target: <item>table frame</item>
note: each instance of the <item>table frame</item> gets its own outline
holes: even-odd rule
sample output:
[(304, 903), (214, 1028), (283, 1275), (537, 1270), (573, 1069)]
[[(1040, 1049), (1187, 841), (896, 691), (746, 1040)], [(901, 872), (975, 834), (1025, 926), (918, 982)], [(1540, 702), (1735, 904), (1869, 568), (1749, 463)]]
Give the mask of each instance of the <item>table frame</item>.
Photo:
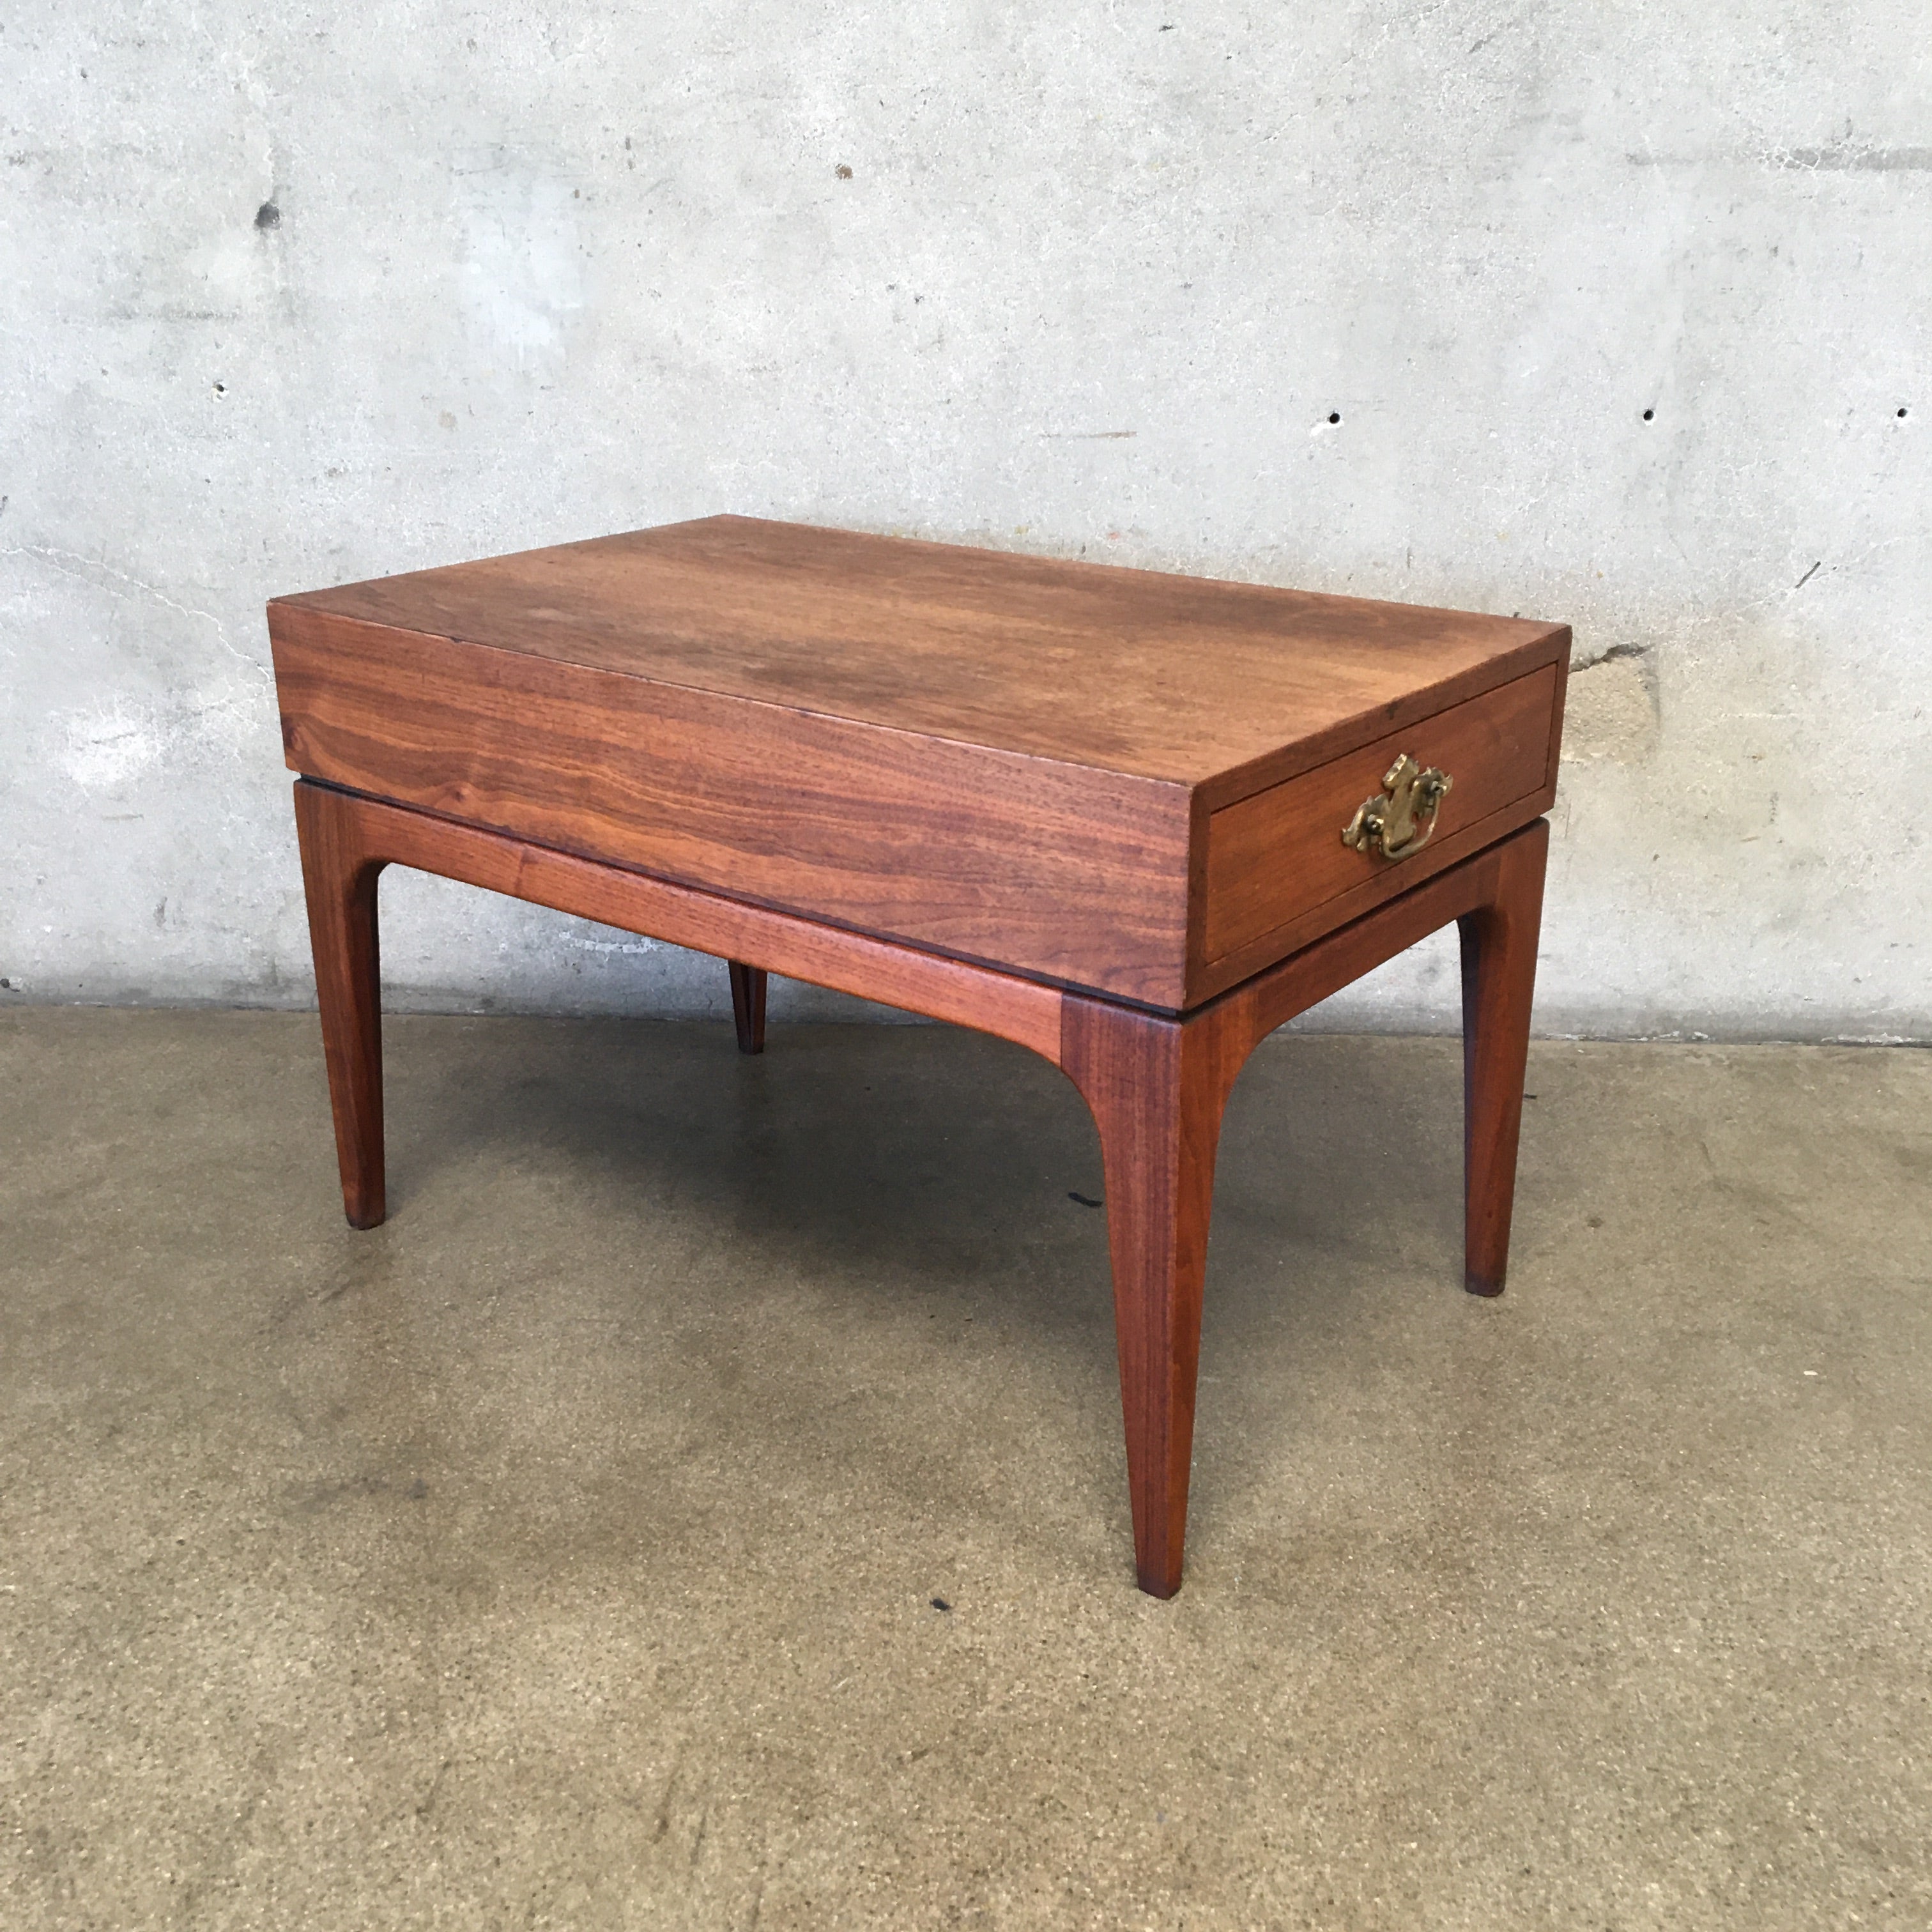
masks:
[(1250, 1053), (1273, 1030), (1453, 920), (1460, 926), (1464, 1004), (1465, 1286), (1478, 1295), (1500, 1294), (1505, 1276), (1549, 826), (1540, 818), (1190, 1010), (1164, 1012), (1029, 979), (562, 851), (304, 778), (293, 789), (345, 1213), (358, 1229), (381, 1223), (386, 1208), (376, 881), (384, 866), (399, 863), (728, 959), (740, 1048), (763, 1046), (766, 973), (778, 973), (989, 1033), (1031, 1048), (1065, 1072), (1087, 1101), (1101, 1138), (1138, 1580), (1151, 1595), (1170, 1598), (1181, 1582), (1205, 1264), (1216, 1148), (1226, 1097)]

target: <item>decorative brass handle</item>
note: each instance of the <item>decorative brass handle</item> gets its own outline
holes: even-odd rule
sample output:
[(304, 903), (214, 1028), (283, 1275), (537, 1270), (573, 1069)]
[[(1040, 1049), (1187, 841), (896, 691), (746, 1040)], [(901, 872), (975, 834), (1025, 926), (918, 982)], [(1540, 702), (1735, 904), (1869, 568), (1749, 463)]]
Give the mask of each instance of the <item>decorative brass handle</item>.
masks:
[(1363, 802), (1340, 836), (1345, 845), (1394, 861), (1418, 852), (1427, 843), (1436, 826), (1442, 798), (1451, 789), (1452, 778), (1438, 768), (1420, 768), (1412, 757), (1403, 753), (1384, 776), (1384, 792)]

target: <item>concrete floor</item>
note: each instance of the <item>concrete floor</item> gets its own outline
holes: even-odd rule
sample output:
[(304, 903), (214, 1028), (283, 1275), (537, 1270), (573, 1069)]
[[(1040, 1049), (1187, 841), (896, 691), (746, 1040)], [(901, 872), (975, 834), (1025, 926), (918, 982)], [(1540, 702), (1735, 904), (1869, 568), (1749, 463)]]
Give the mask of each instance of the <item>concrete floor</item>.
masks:
[(358, 1236), (341, 1222), (314, 1020), (281, 1016), (38, 1010), (0, 1018), (0, 1923), (11, 1927), (1630, 1928), (1915, 1926), (1931, 1922), (1932, 1054), (1905, 1051), (1540, 1045), (1533, 1057), (1511, 1291), (1490, 1305), (1459, 1292), (1455, 1048), (1446, 1042), (1288, 1036), (1262, 1050), (1235, 1094), (1219, 1177), (1186, 1586), (1166, 1606), (1132, 1588), (1106, 1272), (1096, 1140), (1072, 1088), (1020, 1049), (944, 1028), (776, 1028), (762, 1060), (741, 1060), (723, 1027), (412, 1018), (390, 1024), (392, 1222)]

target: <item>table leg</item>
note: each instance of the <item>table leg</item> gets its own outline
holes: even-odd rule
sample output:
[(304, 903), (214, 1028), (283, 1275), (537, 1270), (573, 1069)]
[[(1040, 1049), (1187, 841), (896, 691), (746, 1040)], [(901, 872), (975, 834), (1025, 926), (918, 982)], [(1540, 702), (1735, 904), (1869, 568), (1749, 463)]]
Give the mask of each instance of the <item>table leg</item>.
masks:
[(1496, 884), (1490, 901), (1459, 918), (1463, 996), (1466, 1235), (1466, 1286), (1471, 1293), (1491, 1297), (1502, 1293), (1505, 1281), (1548, 836), (1547, 824), (1540, 823), (1504, 845), (1496, 854)]
[(329, 1089), (346, 1219), (352, 1226), (364, 1230), (380, 1224), (386, 1214), (376, 885), (382, 862), (370, 858), (362, 847), (352, 807), (338, 795), (305, 784), (296, 788), (295, 806)]
[(1181, 1578), (1198, 1359), (1204, 1278), (1216, 1151), (1227, 1084), (1214, 1057), (1219, 1028), (1170, 1019), (1070, 994), (1064, 1008), (1061, 1064), (1087, 1100), (1101, 1137), (1137, 1571), (1141, 1588), (1163, 1599), (1174, 1594)]
[(742, 1054), (754, 1054), (763, 1052), (764, 1042), (767, 974), (765, 970), (733, 960), (728, 963), (738, 1046)]

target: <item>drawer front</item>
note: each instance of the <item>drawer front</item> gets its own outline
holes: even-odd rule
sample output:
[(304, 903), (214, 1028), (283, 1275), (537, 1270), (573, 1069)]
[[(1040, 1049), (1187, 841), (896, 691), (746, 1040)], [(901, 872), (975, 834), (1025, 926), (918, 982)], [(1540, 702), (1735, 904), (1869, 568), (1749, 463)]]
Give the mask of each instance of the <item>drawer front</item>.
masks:
[[(1422, 875), (1430, 848), (1448, 845), (1458, 833), (1546, 788), (1558, 682), (1553, 664), (1214, 813), (1208, 824), (1205, 883), (1204, 957), (1210, 965), (1364, 885)], [(1341, 834), (1362, 803), (1382, 791), (1385, 773), (1402, 753), (1448, 773), (1453, 785), (1442, 802), (1430, 843), (1420, 854), (1393, 861), (1344, 844)]]

